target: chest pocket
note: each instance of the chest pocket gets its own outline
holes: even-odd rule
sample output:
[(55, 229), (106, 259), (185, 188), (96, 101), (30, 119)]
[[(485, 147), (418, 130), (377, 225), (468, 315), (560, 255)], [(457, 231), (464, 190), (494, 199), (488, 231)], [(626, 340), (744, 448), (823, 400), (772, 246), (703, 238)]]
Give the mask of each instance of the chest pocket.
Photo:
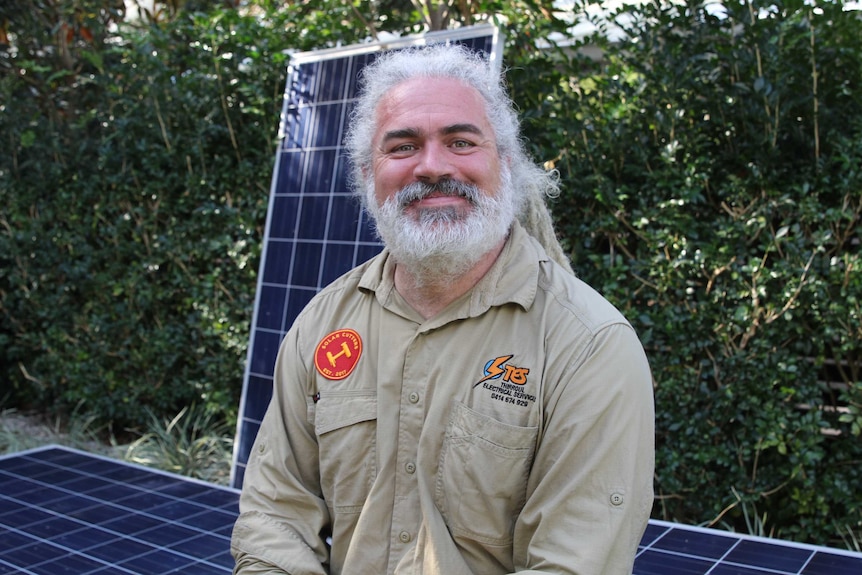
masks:
[(441, 453), (435, 492), (435, 499), (454, 535), (494, 545), (511, 545), (514, 522), (525, 503), (527, 479), (534, 455), (538, 427), (520, 427), (503, 423), (456, 402), (448, 424)]
[(376, 473), (377, 454), (376, 449), (377, 403), (376, 393), (372, 391), (330, 392), (319, 400), (314, 407), (314, 424), (319, 446), (321, 484), (324, 497), (335, 513), (358, 513), (366, 500)]

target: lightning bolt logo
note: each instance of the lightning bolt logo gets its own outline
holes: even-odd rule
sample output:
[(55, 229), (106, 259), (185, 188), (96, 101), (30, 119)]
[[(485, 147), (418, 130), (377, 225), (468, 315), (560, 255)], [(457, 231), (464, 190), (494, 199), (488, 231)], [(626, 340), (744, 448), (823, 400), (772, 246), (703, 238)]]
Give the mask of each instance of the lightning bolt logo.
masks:
[(484, 369), (485, 376), (474, 385), (474, 388), (484, 382), (502, 376), (505, 370), (502, 366), (510, 359), (514, 356), (512, 355), (508, 355), (504, 356), (501, 356), (487, 362)]

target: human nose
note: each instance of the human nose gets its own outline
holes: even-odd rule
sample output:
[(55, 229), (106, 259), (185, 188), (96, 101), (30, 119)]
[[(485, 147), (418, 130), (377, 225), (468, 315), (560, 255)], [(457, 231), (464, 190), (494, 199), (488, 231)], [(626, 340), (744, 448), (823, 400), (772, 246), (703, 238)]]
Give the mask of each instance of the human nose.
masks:
[(452, 176), (452, 169), (451, 164), (448, 159), (448, 152), (445, 146), (435, 143), (430, 143), (425, 145), (417, 156), (417, 163), (414, 169), (414, 175), (417, 180), (430, 183), (435, 183), (440, 180), (448, 178)]

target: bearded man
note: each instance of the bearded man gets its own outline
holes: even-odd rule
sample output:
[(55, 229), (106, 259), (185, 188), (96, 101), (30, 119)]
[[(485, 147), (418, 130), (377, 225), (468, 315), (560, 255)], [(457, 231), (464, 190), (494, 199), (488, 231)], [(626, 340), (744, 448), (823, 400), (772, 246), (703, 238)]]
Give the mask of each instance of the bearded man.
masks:
[(633, 328), (611, 304), (574, 275), (553, 233), (543, 199), (557, 192), (556, 178), (529, 160), (520, 141), (518, 120), (501, 79), (481, 57), (457, 46), (436, 45), (384, 54), (363, 70), (361, 95), (353, 112), (347, 144), (353, 169), (353, 183), (386, 246), (382, 253), (324, 288), (304, 309), (283, 341), (275, 369), (273, 397), (251, 453), (232, 542), (237, 574), (345, 575), (394, 574), (455, 575), (521, 573), (629, 575), (653, 501), (654, 421), (651, 372)]

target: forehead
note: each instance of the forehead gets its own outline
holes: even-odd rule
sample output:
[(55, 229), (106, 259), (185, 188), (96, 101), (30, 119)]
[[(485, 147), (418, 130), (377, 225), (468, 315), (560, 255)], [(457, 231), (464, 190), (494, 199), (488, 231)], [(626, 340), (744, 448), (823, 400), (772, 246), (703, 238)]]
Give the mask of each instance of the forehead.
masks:
[(487, 117), (486, 102), (476, 89), (460, 80), (452, 78), (428, 77), (416, 77), (404, 81), (396, 85), (383, 95), (377, 107), (376, 124), (378, 130), (398, 127), (427, 129), (437, 124), (473, 123), (488, 131), (488, 136), (492, 135), (492, 130)]

